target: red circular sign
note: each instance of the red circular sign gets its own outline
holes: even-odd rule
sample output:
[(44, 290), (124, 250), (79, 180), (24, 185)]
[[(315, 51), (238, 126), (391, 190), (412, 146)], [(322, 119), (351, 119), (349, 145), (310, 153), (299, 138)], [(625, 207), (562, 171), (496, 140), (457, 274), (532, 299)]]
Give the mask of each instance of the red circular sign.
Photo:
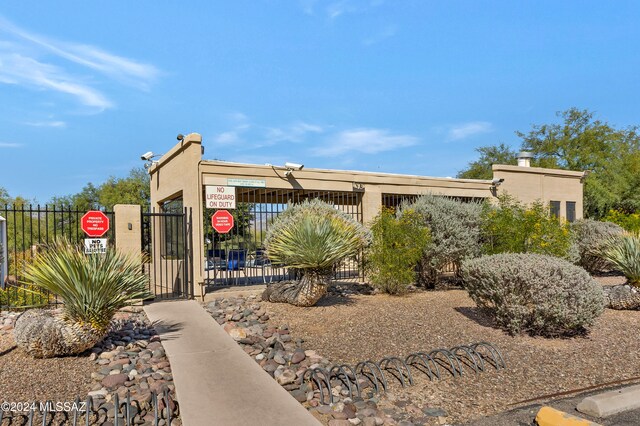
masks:
[(227, 233), (233, 228), (234, 224), (234, 219), (232, 215), (226, 210), (217, 210), (212, 216), (211, 220), (213, 229), (219, 233)]
[(84, 232), (90, 237), (102, 237), (109, 229), (109, 219), (103, 212), (99, 211), (89, 211), (82, 217), (81, 222), (81, 227)]

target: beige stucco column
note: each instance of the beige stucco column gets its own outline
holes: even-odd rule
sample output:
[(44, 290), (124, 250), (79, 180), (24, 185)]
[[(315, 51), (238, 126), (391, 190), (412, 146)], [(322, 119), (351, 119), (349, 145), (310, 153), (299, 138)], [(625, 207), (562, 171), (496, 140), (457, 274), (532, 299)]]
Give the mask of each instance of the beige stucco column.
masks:
[[(181, 198), (184, 207), (192, 210), (192, 267), (189, 272), (194, 284), (194, 296), (202, 298), (204, 294), (204, 243), (202, 235), (203, 214), (202, 185), (200, 166), (202, 158), (202, 136), (196, 132), (187, 135), (155, 164), (149, 169), (151, 189), (151, 206), (158, 212), (162, 211), (163, 204), (167, 201)], [(155, 252), (160, 253), (160, 239), (154, 234), (153, 243)]]
[(365, 185), (365, 190), (362, 199), (363, 223), (369, 225), (375, 217), (379, 214), (382, 204), (382, 193), (380, 187), (376, 185)]
[(141, 207), (138, 205), (114, 205), (115, 223), (115, 237), (116, 249), (121, 252), (137, 256), (141, 254)]

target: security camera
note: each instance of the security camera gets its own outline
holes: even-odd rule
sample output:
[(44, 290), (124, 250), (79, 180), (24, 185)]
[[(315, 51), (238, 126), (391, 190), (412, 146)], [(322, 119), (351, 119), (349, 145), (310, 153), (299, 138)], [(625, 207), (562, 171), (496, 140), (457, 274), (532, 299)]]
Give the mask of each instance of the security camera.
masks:
[(179, 141), (183, 141), (184, 139), (184, 135), (182, 134), (178, 134), (177, 136), (177, 140)]
[(141, 156), (141, 160), (148, 161), (152, 159), (154, 157), (154, 153), (150, 151), (142, 155)]
[(286, 168), (292, 170), (302, 170), (304, 166), (305, 165), (295, 163), (287, 162), (286, 161), (285, 166)]
[(504, 178), (496, 178), (492, 180), (492, 185), (494, 186), (498, 186), (504, 182)]

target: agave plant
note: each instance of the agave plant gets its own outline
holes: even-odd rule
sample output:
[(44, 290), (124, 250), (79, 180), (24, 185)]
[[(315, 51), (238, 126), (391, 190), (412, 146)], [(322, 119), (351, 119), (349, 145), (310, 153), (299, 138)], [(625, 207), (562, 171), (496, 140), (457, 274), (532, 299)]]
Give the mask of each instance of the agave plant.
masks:
[(615, 268), (624, 274), (630, 284), (636, 287), (640, 287), (640, 232), (628, 232), (610, 239), (605, 246), (603, 250), (603, 257), (612, 264)]
[(63, 302), (62, 314), (57, 316), (49, 311), (39, 310), (28, 311), (17, 320), (15, 326), (16, 343), (36, 357), (46, 357), (79, 353), (95, 345), (106, 335), (110, 322), (116, 311), (138, 299), (143, 299), (149, 296), (147, 289), (147, 279), (140, 268), (141, 260), (135, 256), (124, 254), (116, 250), (110, 250), (105, 254), (85, 255), (80, 248), (65, 241), (54, 244), (34, 259), (33, 263), (27, 266), (24, 273), (26, 281), (31, 283), (58, 296)]
[(319, 200), (312, 200), (291, 206), (276, 219), (266, 236), (265, 243), (267, 254), (272, 263), (282, 265), (300, 272), (302, 276), (299, 281), (272, 285), (265, 291), (264, 298), (276, 302), (286, 302), (301, 306), (312, 306), (326, 293), (333, 271), (334, 266), (344, 259), (356, 255), (370, 240), (370, 235), (364, 226), (346, 214)]

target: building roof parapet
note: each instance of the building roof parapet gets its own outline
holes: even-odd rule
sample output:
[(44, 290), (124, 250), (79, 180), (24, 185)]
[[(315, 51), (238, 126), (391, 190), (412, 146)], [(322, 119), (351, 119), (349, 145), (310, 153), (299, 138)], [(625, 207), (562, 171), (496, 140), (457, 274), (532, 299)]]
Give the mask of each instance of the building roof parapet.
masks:
[(585, 171), (573, 171), (569, 170), (555, 169), (536, 167), (528, 167), (509, 165), (503, 165), (496, 164), (492, 165), (493, 172), (500, 171), (504, 171), (521, 173), (551, 175), (569, 177), (581, 178), (585, 175)]
[[(351, 175), (356, 179), (360, 176), (364, 178), (395, 178), (421, 180), (432, 180), (444, 182), (466, 183), (487, 184), (492, 184), (491, 180), (453, 178), (443, 177), (437, 177), (391, 173), (331, 169), (311, 168), (305, 167), (304, 170), (295, 172), (300, 175), (315, 174), (325, 174), (329, 175), (344, 174)], [(232, 162), (216, 160), (203, 160), (201, 163), (202, 166), (245, 167), (263, 170), (266, 172), (274, 169), (280, 169), (281, 167), (276, 167), (269, 165), (260, 165), (245, 163)]]

